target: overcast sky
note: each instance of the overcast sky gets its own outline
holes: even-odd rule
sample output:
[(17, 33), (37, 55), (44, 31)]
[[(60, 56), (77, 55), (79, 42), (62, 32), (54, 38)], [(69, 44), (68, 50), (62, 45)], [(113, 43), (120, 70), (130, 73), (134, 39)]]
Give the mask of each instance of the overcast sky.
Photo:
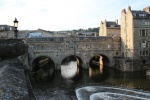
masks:
[(52, 31), (69, 30), (82, 28), (85, 29), (89, 28), (98, 27), (100, 26), (100, 21), (104, 21), (105, 19), (109, 21), (113, 21), (117, 19), (120, 21), (121, 10), (125, 8), (126, 10), (130, 5), (132, 10), (141, 10), (145, 7), (150, 6), (150, 0), (0, 0), (0, 24), (3, 25), (1, 24), (13, 25), (13, 22), (16, 16), (19, 22), (19, 26), (18, 29), (23, 30), (31, 30), (40, 28), (43, 29)]

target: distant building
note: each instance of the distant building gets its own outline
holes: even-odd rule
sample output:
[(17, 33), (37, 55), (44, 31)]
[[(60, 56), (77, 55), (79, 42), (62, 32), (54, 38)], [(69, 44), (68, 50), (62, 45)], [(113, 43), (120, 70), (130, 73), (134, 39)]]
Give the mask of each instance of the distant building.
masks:
[(0, 32), (5, 31), (10, 31), (14, 30), (14, 27), (13, 26), (5, 25), (0, 25)]
[(79, 32), (75, 34), (78, 36), (98, 36), (96, 32)]
[(29, 33), (28, 38), (32, 38), (43, 37), (41, 33), (39, 32), (32, 32), (34, 33)]
[(99, 36), (112, 36), (110, 37), (115, 36), (120, 36), (120, 25), (118, 25), (118, 20), (114, 21), (106, 21), (106, 18), (105, 21), (101, 21), (100, 25)]
[(121, 49), (122, 57), (128, 58), (131, 59), (139, 59), (143, 61), (143, 64), (149, 62), (150, 60), (150, 7), (147, 7), (142, 10), (131, 10), (131, 8), (129, 5), (127, 12), (124, 8), (121, 12)]
[(13, 26), (5, 25), (0, 25), (0, 38), (14, 38), (14, 27)]

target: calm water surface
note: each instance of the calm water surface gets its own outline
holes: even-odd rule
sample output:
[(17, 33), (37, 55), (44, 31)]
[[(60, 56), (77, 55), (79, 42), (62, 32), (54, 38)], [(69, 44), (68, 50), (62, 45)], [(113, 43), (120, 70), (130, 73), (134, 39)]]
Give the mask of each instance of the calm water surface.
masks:
[(81, 69), (81, 72), (79, 77), (74, 78), (74, 80), (71, 80), (65, 79), (61, 76), (61, 72), (60, 71), (56, 71), (54, 77), (48, 81), (40, 80), (33, 82), (32, 81), (33, 88), (33, 92), (37, 100), (48, 100), (46, 99), (53, 100), (75, 100), (77, 99), (75, 95), (75, 89), (78, 87), (92, 85), (102, 85), (115, 86), (127, 88), (132, 89), (137, 89), (149, 91), (150, 89), (150, 79), (146, 76), (144, 71), (142, 72), (122, 72), (115, 69), (109, 68), (105, 68), (105, 69), (101, 75), (99, 72), (99, 68), (96, 68), (92, 70), (92, 75), (91, 72), (89, 77), (89, 70)]

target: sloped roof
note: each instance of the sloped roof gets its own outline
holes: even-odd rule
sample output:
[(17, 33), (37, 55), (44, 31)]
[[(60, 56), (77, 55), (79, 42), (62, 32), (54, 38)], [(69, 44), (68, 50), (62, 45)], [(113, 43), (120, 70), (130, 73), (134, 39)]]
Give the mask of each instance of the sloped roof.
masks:
[(106, 27), (111, 27), (112, 24), (116, 29), (116, 27), (120, 27), (120, 25), (117, 25), (117, 23), (113, 21), (106, 21)]
[(6, 31), (7, 30), (10, 30), (10, 26), (13, 30), (15, 28), (13, 26), (5, 25), (0, 25), (0, 27), (4, 27)]
[[(139, 14), (145, 14), (146, 16), (144, 17), (150, 17), (150, 13), (149, 13), (145, 11), (139, 11), (141, 10), (137, 11), (139, 10), (133, 10), (131, 11), (134, 17), (140, 17)], [(135, 13), (136, 15), (137, 16), (134, 15)]]

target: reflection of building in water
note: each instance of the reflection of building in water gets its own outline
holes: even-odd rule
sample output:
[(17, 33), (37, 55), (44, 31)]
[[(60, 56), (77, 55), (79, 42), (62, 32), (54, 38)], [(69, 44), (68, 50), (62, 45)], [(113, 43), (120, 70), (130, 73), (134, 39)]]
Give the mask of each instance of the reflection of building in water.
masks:
[(100, 72), (98, 67), (96, 68), (89, 67), (89, 75), (90, 77), (94, 77), (100, 75)]
[(93, 59), (92, 64), (89, 68), (89, 76), (91, 77), (103, 74), (103, 59), (102, 61), (103, 58), (100, 54), (98, 59), (99, 61), (94, 60)]
[(104, 58), (100, 55), (99, 54), (100, 59), (99, 57), (99, 62), (100, 74), (104, 73), (103, 72), (103, 61), (101, 60)]

